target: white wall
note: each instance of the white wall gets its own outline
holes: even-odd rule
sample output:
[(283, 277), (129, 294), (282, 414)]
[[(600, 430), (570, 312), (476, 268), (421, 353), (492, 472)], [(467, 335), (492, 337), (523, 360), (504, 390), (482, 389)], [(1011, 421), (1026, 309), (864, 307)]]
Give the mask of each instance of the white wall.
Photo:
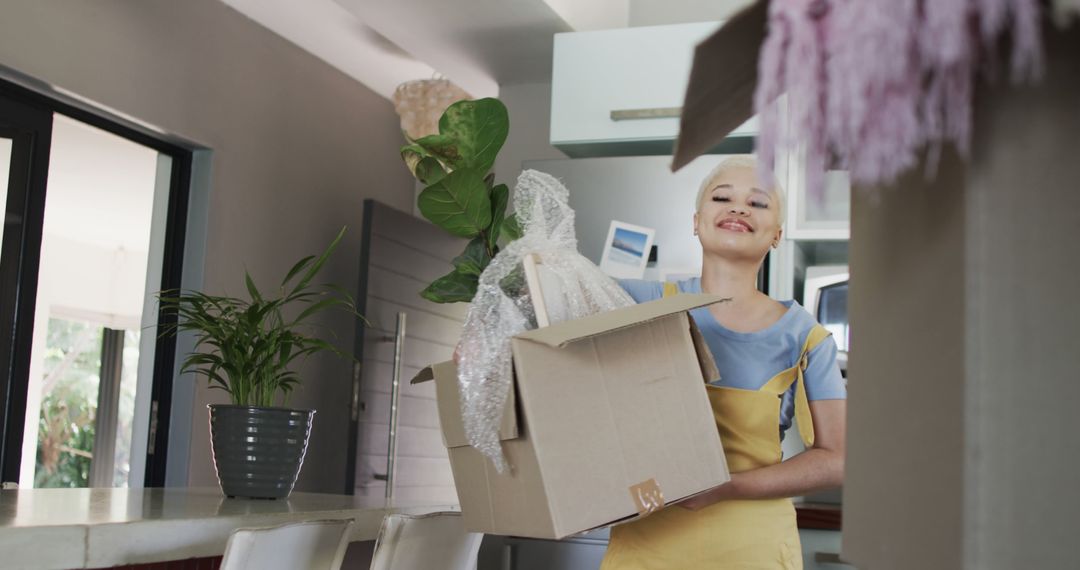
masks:
[(579, 251), (595, 263), (600, 263), (611, 220), (617, 220), (654, 229), (659, 258), (654, 266), (646, 269), (644, 279), (660, 280), (666, 272), (699, 274), (702, 261), (701, 247), (693, 232), (694, 203), (701, 181), (724, 157), (720, 155), (705, 155), (674, 174), (670, 169), (671, 156), (585, 158), (528, 162), (528, 166), (550, 173), (560, 179), (569, 189), (569, 203), (575, 212), (575, 225)]
[[(350, 226), (349, 236), (322, 276), (352, 291), (356, 288), (362, 201), (372, 197), (404, 210), (411, 207), (411, 182), (397, 152), (402, 138), (391, 104), (330, 66), (215, 0), (167, 0), (70, 2), (63, 0), (36, 0), (32, 2), (6, 2), (0, 24), (0, 63), (160, 128), (209, 146), (213, 151), (209, 213), (206, 227), (205, 290), (241, 294), (245, 267), (259, 283), (275, 283), (297, 258), (320, 251), (343, 225)], [(297, 489), (339, 492), (344, 488), (344, 461), (348, 415), (350, 364), (330, 357), (318, 357), (302, 369), (305, 384), (292, 403), (318, 409), (306, 466)], [(173, 418), (176, 423), (190, 423), (192, 434), (187, 481), (174, 481), (194, 485), (216, 485), (209, 449), (206, 404), (222, 397), (205, 389), (204, 380), (178, 379), (178, 389), (195, 391), (189, 417)], [(336, 314), (322, 320), (347, 348), (352, 342), (352, 320)]]

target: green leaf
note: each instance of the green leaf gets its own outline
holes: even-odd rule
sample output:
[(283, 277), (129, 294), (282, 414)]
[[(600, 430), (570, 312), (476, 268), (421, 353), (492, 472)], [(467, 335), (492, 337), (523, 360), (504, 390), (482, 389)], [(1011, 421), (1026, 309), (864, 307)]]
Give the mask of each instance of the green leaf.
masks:
[(245, 279), (245, 284), (250, 295), (252, 300), (256, 302), (261, 302), (262, 298), (251, 277), (249, 273), (246, 270), (244, 275)]
[(474, 275), (462, 274), (456, 270), (438, 279), (421, 292), (421, 296), (431, 301), (438, 303), (469, 302), (476, 294), (478, 282), (478, 277)]
[[(424, 155), (437, 158), (454, 170), (465, 166), (465, 161), (460, 151), (458, 143), (453, 137), (446, 134), (434, 134), (417, 139), (412, 146), (421, 148)], [(406, 162), (411, 159), (419, 162), (419, 159), (411, 158), (406, 158)]]
[(474, 169), (461, 169), (453, 172), (438, 182), (422, 191), (418, 199), (418, 205), (421, 212), (426, 218), (445, 230), (455, 235), (468, 238), (475, 237), (490, 226), (492, 220), (491, 201), (482, 178), (482, 173)]
[(429, 185), (436, 183), (447, 175), (447, 173), (438, 160), (430, 157), (426, 157), (421, 160), (414, 171), (414, 175), (422, 184)]
[(305, 257), (299, 261), (291, 268), (282, 282), (280, 286), (285, 287), (291, 279), (297, 275), (302, 270), (313, 260), (315, 259), (315, 255), (310, 255)]
[(492, 222), (487, 235), (488, 240), (487, 244), (489, 249), (494, 251), (501, 234), (509, 198), (509, 189), (505, 184), (501, 184), (491, 189), (492, 215)]
[(292, 323), (293, 326), (302, 322), (311, 315), (335, 306), (350, 307), (349, 303), (343, 299), (335, 298), (327, 298), (312, 304), (307, 307)]
[(492, 167), (499, 151), (505, 142), (509, 129), (509, 119), (507, 109), (500, 100), (492, 98), (460, 101), (448, 107), (439, 121), (439, 134), (417, 139), (415, 143), (454, 169), (473, 168), (485, 173)]
[(460, 101), (450, 106), (444, 113), (439, 122), (440, 134), (451, 136), (458, 141), (460, 154), (465, 158), (465, 165), (479, 170), (485, 173), (493, 166), (499, 151), (505, 142), (509, 129), (509, 119), (507, 110), (502, 102), (494, 98), (485, 98), (477, 100)]
[(348, 228), (343, 227), (335, 238), (328, 247), (308, 268), (294, 290), (295, 291), (303, 290), (319, 271), (339, 244)]
[(515, 214), (511, 214), (506, 218), (501, 227), (501, 235), (505, 240), (508, 243), (520, 238), (522, 235), (522, 230)]
[(433, 184), (445, 177), (447, 173), (438, 159), (422, 146), (414, 143), (402, 147), (401, 155), (410, 171), (416, 179), (426, 186)]
[(457, 273), (469, 275), (479, 276), (487, 266), (491, 259), (484, 241), (480, 238), (475, 238), (469, 242), (464, 252), (452, 261), (454, 267)]

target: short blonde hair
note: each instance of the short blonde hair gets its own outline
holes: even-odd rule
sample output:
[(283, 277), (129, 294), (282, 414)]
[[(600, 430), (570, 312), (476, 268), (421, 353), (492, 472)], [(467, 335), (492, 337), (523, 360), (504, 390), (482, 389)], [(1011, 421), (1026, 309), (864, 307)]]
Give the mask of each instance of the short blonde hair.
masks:
[[(699, 189), (695, 205), (695, 213), (700, 211), (702, 203), (716, 178), (733, 170), (744, 169), (758, 170), (758, 160), (752, 155), (733, 155), (725, 158), (704, 178)], [(785, 221), (785, 199), (783, 188), (774, 175), (773, 185), (768, 189), (775, 197), (778, 208), (780, 225), (783, 226)]]

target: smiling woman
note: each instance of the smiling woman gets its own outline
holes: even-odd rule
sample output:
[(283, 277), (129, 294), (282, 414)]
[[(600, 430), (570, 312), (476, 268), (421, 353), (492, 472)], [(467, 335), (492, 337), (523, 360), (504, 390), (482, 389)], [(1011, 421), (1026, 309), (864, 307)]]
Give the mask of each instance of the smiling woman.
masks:
[[(691, 312), (717, 363), (721, 378), (707, 386), (732, 477), (730, 482), (641, 520), (613, 528), (603, 570), (621, 570), (644, 568), (801, 568), (800, 543), (791, 497), (841, 485), (843, 472), (845, 389), (836, 359), (837, 347), (827, 331), (794, 301), (776, 301), (757, 289), (755, 279), (769, 249), (777, 246), (782, 234), (782, 191), (774, 184), (767, 184), (758, 178), (756, 161), (747, 155), (726, 158), (705, 178), (698, 195), (693, 227), (703, 250), (702, 277), (673, 283), (622, 281), (624, 287), (638, 303), (681, 293), (709, 293), (726, 297), (727, 301)], [(781, 463), (781, 440), (796, 417), (807, 452)]]
[[(706, 197), (721, 186), (721, 182), (717, 182), (727, 175), (734, 175), (738, 172), (757, 168), (757, 162), (753, 157), (746, 155), (735, 155), (724, 160), (716, 166), (702, 182), (696, 201), (697, 211), (701, 210), (702, 204)], [(785, 218), (784, 197), (783, 189), (775, 179), (767, 191), (752, 186), (753, 189), (764, 195), (767, 204), (771, 203), (776, 211), (778, 221), (782, 225)], [(731, 184), (724, 182), (723, 186), (727, 189), (732, 189)]]

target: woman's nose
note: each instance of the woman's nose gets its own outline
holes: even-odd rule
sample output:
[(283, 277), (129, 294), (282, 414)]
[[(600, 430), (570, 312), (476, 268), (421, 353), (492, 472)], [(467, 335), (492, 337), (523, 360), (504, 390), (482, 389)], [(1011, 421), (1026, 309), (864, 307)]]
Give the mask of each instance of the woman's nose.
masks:
[(742, 215), (746, 215), (749, 211), (747, 209), (736, 205), (732, 205), (729, 209), (730, 214)]

